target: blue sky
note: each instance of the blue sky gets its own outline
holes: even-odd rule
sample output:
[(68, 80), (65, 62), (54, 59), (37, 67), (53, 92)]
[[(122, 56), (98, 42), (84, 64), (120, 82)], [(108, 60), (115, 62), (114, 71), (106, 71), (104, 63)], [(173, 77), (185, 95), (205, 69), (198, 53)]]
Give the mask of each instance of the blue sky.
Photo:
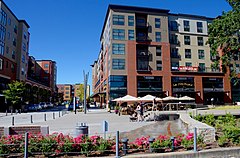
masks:
[(48, 59), (56, 61), (58, 70), (57, 75), (57, 83), (83, 83), (83, 70), (90, 73), (89, 76), (88, 82), (91, 86), (91, 69), (90, 65), (97, 59), (100, 47), (100, 42), (99, 40), (107, 8), (109, 4), (115, 4), (146, 7), (165, 9), (169, 9), (171, 13), (181, 13), (199, 15), (214, 17), (221, 15), (222, 11), (229, 11), (231, 8), (225, 0), (3, 0), (19, 19), (25, 19), (30, 26), (30, 46), (29, 53), (37, 59)]

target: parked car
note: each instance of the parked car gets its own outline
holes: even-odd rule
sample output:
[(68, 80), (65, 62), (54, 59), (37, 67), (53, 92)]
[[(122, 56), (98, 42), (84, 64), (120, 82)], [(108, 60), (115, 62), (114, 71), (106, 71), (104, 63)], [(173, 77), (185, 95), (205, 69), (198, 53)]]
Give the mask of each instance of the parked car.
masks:
[(43, 109), (48, 107), (46, 103), (44, 102), (40, 102), (39, 104), (42, 108)]
[(50, 102), (48, 102), (46, 103), (48, 107), (52, 108), (53, 106), (54, 105)]
[(68, 111), (72, 111), (73, 109), (73, 104), (69, 104), (68, 109)]
[(24, 109), (25, 112), (37, 111), (38, 109), (38, 105), (36, 104), (27, 104)]

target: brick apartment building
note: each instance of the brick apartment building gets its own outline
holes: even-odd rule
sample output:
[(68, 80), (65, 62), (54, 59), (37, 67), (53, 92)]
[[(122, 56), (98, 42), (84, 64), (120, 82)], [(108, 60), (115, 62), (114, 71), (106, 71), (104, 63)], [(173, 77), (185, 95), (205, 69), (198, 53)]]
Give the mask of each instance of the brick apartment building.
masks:
[[(101, 47), (97, 60), (92, 64), (92, 89), (94, 98), (102, 103), (106, 103), (114, 98), (121, 97), (127, 94), (137, 97), (141, 97), (148, 94), (160, 97), (170, 96), (174, 96), (178, 97), (187, 95), (196, 99), (196, 103), (201, 104), (209, 104), (211, 98), (214, 98), (215, 102), (219, 104), (233, 102), (233, 98), (231, 84), (228, 77), (229, 75), (222, 72), (221, 68), (216, 69), (210, 68), (216, 57), (210, 55), (210, 46), (205, 44), (208, 39), (208, 24), (212, 22), (213, 18), (202, 16), (183, 14), (172, 14), (168, 10), (138, 7), (123, 6), (117, 5), (109, 5), (106, 15), (100, 39)], [(235, 101), (239, 92), (238, 88), (235, 88)]]
[[(47, 93), (54, 95), (54, 92), (56, 92), (56, 62), (52, 61), (49, 61), (49, 65), (51, 65), (49, 71), (50, 73), (42, 77), (36, 76), (36, 74), (42, 72), (41, 66), (37, 65), (35, 61), (34, 57), (29, 56), (29, 46), (30, 34), (28, 30), (30, 27), (25, 20), (19, 20), (6, 4), (1, 0), (0, 1), (0, 60), (0, 104), (4, 104), (5, 100), (4, 96), (2, 94), (3, 90), (7, 89), (7, 85), (12, 81), (16, 80), (25, 82), (28, 86), (29, 94), (31, 94), (33, 86), (38, 91), (47, 91)], [(44, 82), (41, 78), (48, 77), (49, 81)], [(33, 65), (30, 66), (29, 67), (29, 63), (32, 63)], [(39, 101), (39, 98), (34, 101)], [(39, 97), (41, 96), (39, 93)]]

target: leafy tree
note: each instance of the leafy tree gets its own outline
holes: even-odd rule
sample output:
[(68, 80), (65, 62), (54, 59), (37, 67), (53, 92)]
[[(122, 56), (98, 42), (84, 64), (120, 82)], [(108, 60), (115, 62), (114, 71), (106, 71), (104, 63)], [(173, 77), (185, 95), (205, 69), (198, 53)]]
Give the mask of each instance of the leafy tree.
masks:
[[(224, 12), (223, 11), (222, 16), (217, 17), (209, 26), (209, 38), (207, 42), (209, 45), (210, 43), (211, 51), (211, 55), (217, 57), (214, 64), (212, 66), (216, 68), (217, 67), (222, 66), (224, 72), (226, 72), (226, 68), (230, 66), (235, 67), (234, 57), (238, 55), (239, 55), (240, 47), (240, 0), (227, 0), (227, 1), (232, 8), (232, 10), (228, 12)], [(236, 73), (235, 71), (231, 71), (230, 78), (232, 79), (236, 78)], [(218, 56), (218, 52), (220, 48), (224, 52), (222, 55)], [(221, 60), (222, 65), (219, 65)]]
[(82, 102), (84, 99), (84, 84), (80, 84), (76, 86), (77, 90), (76, 91), (76, 96), (79, 97), (79, 101)]
[(26, 88), (24, 83), (22, 82), (16, 81), (11, 82), (13, 83), (8, 84), (9, 89), (8, 89), (4, 91), (3, 92), (4, 95), (9, 102), (10, 100), (11, 105), (15, 108), (19, 108), (16, 106), (19, 106), (22, 101), (23, 97), (24, 97), (24, 93)]

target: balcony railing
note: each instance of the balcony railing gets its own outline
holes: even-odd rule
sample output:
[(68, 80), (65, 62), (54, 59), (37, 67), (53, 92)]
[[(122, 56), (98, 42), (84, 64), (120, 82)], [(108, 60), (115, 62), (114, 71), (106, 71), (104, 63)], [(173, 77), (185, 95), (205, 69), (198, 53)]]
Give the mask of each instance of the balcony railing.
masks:
[(151, 67), (149, 65), (139, 64), (137, 66), (137, 71), (139, 71), (146, 72), (151, 71)]

